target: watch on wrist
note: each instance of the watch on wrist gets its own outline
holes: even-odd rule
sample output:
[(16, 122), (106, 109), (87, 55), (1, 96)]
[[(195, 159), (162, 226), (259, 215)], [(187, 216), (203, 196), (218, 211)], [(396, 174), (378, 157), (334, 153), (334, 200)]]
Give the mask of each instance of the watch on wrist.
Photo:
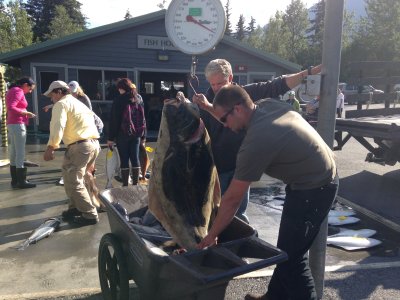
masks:
[(307, 70), (307, 74), (310, 75), (312, 75), (312, 70), (314, 66), (309, 66)]

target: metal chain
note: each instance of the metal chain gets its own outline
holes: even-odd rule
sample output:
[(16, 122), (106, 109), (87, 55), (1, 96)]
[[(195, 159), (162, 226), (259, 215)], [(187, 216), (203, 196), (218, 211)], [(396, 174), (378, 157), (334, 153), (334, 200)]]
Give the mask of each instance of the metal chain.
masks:
[(192, 81), (195, 81), (196, 83), (196, 87), (199, 87), (199, 80), (195, 73), (196, 73), (197, 60), (195, 55), (193, 55), (192, 58), (192, 62), (190, 72), (189, 84), (195, 95), (197, 92), (194, 87), (192, 83)]

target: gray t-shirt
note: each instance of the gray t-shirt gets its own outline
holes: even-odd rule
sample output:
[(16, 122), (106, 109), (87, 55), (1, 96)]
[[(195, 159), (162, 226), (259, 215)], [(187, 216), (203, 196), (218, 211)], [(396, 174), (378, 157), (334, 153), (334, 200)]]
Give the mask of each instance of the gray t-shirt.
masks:
[(333, 153), (313, 127), (302, 118), (300, 114), (294, 111), (285, 103), (278, 100), (268, 99), (262, 105), (257, 107), (253, 115), (237, 157), (236, 168), (234, 178), (243, 181), (258, 181), (264, 172), (270, 176), (281, 180), (295, 190), (313, 189), (328, 183), (336, 176), (336, 167)]

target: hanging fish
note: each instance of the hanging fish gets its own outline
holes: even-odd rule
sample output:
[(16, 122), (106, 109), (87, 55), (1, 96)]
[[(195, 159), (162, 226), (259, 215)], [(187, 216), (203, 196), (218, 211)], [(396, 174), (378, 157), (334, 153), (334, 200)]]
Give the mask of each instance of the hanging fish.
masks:
[(185, 98), (181, 92), (175, 99), (167, 100), (164, 104), (156, 150), (153, 159), (149, 188), (149, 209), (178, 244), (181, 247), (188, 249), (195, 249), (197, 244), (206, 236), (215, 216), (221, 197), (218, 177), (212, 156), (209, 136), (201, 119), (198, 107)]
[(55, 231), (59, 228), (61, 222), (60, 218), (50, 218), (46, 220), (38, 227), (38, 228), (31, 232), (31, 235), (24, 241), (19, 245), (15, 247), (12, 247), (18, 250), (25, 250), (30, 244), (34, 244), (43, 239), (49, 236)]
[(114, 177), (115, 174), (119, 172), (120, 166), (120, 160), (118, 151), (116, 147), (109, 147), (107, 151), (106, 158), (106, 168), (107, 182), (105, 188), (105, 189), (112, 188), (112, 181)]

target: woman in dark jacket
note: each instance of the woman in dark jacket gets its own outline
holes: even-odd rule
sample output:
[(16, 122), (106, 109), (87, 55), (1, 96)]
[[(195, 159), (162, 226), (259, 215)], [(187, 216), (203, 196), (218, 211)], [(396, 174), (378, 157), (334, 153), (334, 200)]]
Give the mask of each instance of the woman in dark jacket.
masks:
[(107, 143), (109, 147), (113, 146), (114, 142), (116, 142), (120, 158), (121, 175), (123, 186), (127, 186), (130, 172), (129, 161), (131, 162), (132, 170), (132, 177), (133, 185), (137, 185), (140, 171), (139, 152), (139, 147), (141, 142), (145, 137), (146, 124), (143, 107), (137, 94), (135, 86), (128, 78), (122, 78), (117, 83), (117, 88), (120, 94), (114, 101), (112, 106), (109, 126), (109, 130)]

